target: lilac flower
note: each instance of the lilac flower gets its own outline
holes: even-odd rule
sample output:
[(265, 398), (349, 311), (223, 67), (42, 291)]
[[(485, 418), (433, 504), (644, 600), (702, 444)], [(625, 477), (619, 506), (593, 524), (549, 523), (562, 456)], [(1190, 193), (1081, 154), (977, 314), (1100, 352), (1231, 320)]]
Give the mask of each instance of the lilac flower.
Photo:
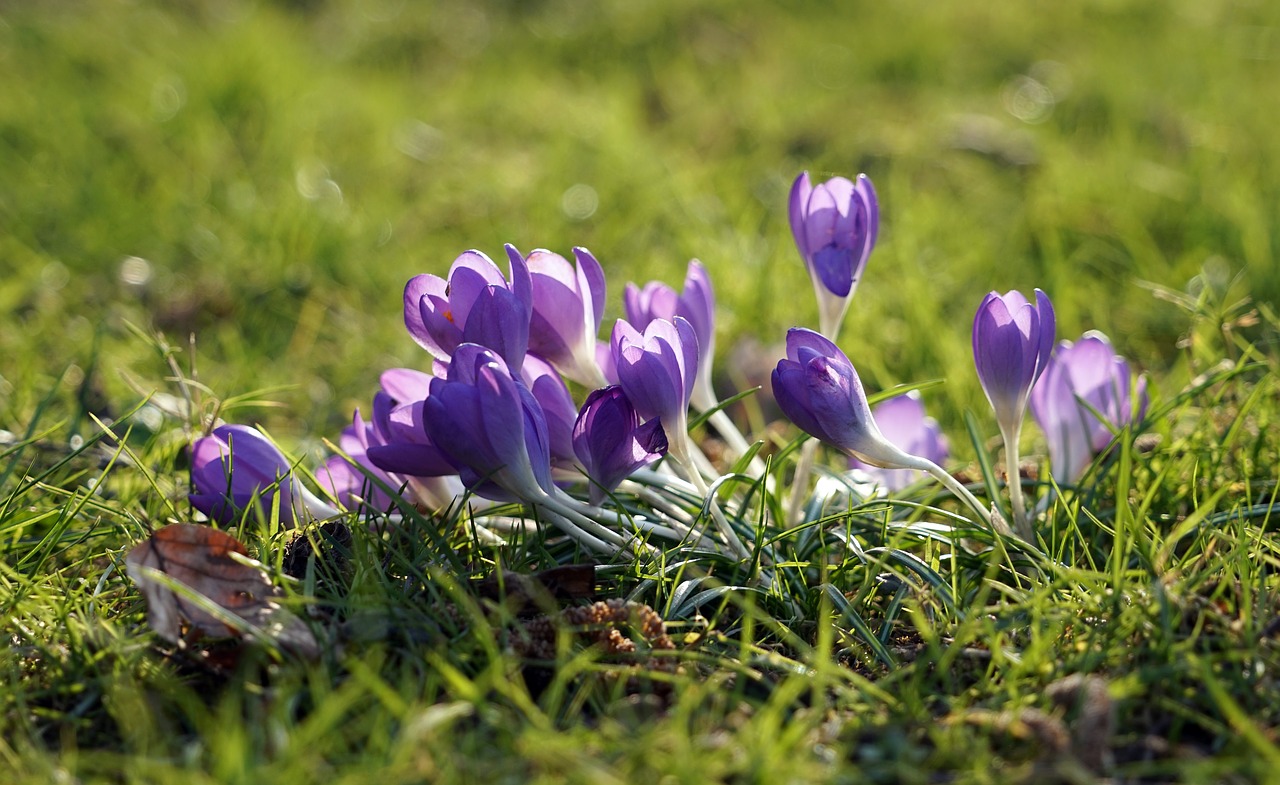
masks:
[(791, 328), (786, 336), (787, 357), (779, 362), (772, 374), (772, 390), (783, 413), (805, 432), (868, 465), (884, 468), (915, 467), (915, 461), (901, 449), (888, 441), (877, 426), (856, 371), (847, 357), (834, 343), (814, 331), (802, 328)]
[[(913, 391), (882, 402), (872, 410), (874, 419), (886, 439), (909, 454), (923, 457), (937, 464), (943, 464), (949, 456), (949, 445), (937, 421), (927, 416), (918, 392)], [(901, 490), (920, 479), (921, 474), (918, 470), (902, 469), (881, 469), (872, 467), (854, 458), (850, 462), (850, 468), (861, 468), (890, 492)]]
[(526, 500), (534, 501), (547, 496), (554, 490), (551, 478), (549, 440), (546, 419), (534, 395), (513, 378), (507, 365), (495, 351), (473, 344), (463, 343), (455, 349), (447, 379), (433, 377), (422, 411), (427, 434), (455, 466), (466, 486), (479, 495), (498, 501)]
[(619, 383), (641, 417), (661, 419), (668, 439), (674, 442), (686, 438), (687, 412), (698, 367), (698, 344), (694, 329), (688, 320), (678, 316), (673, 321), (654, 319), (640, 332), (625, 320), (617, 320), (612, 334), (611, 349)]
[(1032, 305), (1021, 293), (1013, 290), (1003, 295), (993, 291), (984, 298), (975, 316), (972, 339), (975, 362), (980, 382), (995, 412), (1005, 448), (1005, 457), (1011, 506), (1015, 523), (1024, 539), (1034, 542), (1034, 534), (1026, 514), (1019, 477), (1019, 437), (1029, 394), (1048, 363), (1055, 336), (1055, 317), (1051, 302), (1045, 293), (1036, 288), (1036, 304)]
[(1133, 419), (1133, 396), (1137, 396), (1138, 419), (1145, 414), (1148, 402), (1145, 377), (1140, 377), (1134, 390), (1129, 363), (1115, 352), (1109, 339), (1101, 332), (1089, 331), (1078, 342), (1061, 341), (1030, 396), (1030, 409), (1049, 443), (1051, 472), (1059, 484), (1070, 484), (1078, 480), (1095, 456), (1106, 450), (1113, 440), (1113, 431), (1127, 426)]
[(564, 375), (588, 387), (603, 385), (604, 379), (596, 362), (596, 341), (604, 311), (606, 288), (604, 272), (597, 260), (585, 248), (573, 248), (577, 264), (572, 266), (563, 256), (544, 250), (535, 250), (526, 258), (532, 282), (532, 317), (529, 333), (529, 350), (545, 358)]
[(804, 172), (796, 180), (791, 190), (789, 208), (792, 233), (810, 274), (818, 298), (821, 332), (832, 339), (836, 335), (878, 236), (878, 202), (870, 179), (860, 173), (855, 183), (843, 177), (836, 177), (816, 186), (811, 185), (808, 173)]
[(404, 317), (407, 329), (414, 340), (439, 360), (448, 360), (459, 345), (468, 342), (487, 347), (498, 353), (510, 367), (519, 368), (528, 347), (533, 295), (529, 270), (524, 259), (512, 245), (506, 247), (510, 263), (511, 278), (509, 282), (489, 257), (478, 251), (467, 251), (456, 259), (450, 269), (448, 280), (429, 274), (418, 275), (409, 281), (404, 291)]
[(705, 269), (698, 260), (691, 260), (688, 265), (683, 293), (678, 295), (673, 288), (661, 282), (651, 281), (641, 288), (629, 283), (624, 292), (624, 307), (627, 321), (638, 330), (643, 330), (655, 319), (674, 320), (677, 315), (686, 319), (692, 327), (698, 343), (698, 370), (691, 402), (698, 410), (705, 411), (717, 405), (711, 382), (711, 371), (715, 345), (715, 298), (710, 279)]
[(329, 517), (338, 513), (307, 490), (292, 474), (292, 465), (272, 442), (256, 429), (240, 425), (224, 425), (216, 428), (209, 435), (196, 439), (191, 447), (191, 476), (195, 491), (188, 496), (191, 504), (211, 519), (223, 523), (233, 523), (240, 513), (256, 502), (269, 514), (278, 497), (280, 523), (289, 528), (307, 511), (317, 517)]
[(639, 415), (620, 386), (613, 385), (592, 392), (584, 404), (573, 428), (573, 447), (586, 473), (591, 479), (590, 498), (593, 504), (598, 504), (624, 479), (636, 470), (656, 460), (667, 452), (668, 443), (659, 420), (655, 418), (642, 423)]

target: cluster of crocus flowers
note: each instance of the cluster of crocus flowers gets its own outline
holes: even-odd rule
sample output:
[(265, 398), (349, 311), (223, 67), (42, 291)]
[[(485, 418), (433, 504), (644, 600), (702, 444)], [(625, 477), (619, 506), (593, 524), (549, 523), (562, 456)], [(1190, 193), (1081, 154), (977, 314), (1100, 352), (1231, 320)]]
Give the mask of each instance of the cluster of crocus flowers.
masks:
[[(718, 405), (710, 379), (715, 345), (715, 296), (707, 270), (691, 260), (681, 292), (662, 282), (626, 286), (622, 301), (624, 317), (614, 322), (607, 342), (600, 339), (608, 292), (602, 264), (585, 248), (572, 249), (573, 260), (540, 248), (526, 256), (508, 244), (506, 272), (480, 250), (465, 251), (454, 260), (446, 277), (423, 273), (407, 281), (402, 314), (409, 336), (430, 355), (423, 369), (396, 368), (383, 372), (366, 421), (358, 410), (315, 480), (337, 505), (373, 515), (393, 515), (409, 506), (436, 512), (467, 498), (519, 503), (588, 550), (608, 555), (648, 553), (650, 536), (715, 549), (745, 560), (754, 555), (750, 528), (734, 529), (714, 492), (722, 478), (689, 434), (689, 411), (704, 412), (734, 453), (747, 454), (751, 447)], [(790, 198), (790, 227), (817, 294), (820, 329), (792, 328), (770, 384), (783, 414), (816, 439), (803, 449), (792, 485), (792, 510), (803, 495), (818, 442), (832, 446), (888, 493), (896, 493), (926, 476), (934, 478), (972, 510), (976, 521), (1010, 535), (1004, 521), (940, 466), (949, 458), (947, 440), (914, 391), (871, 408), (856, 369), (835, 340), (879, 233), (879, 205), (869, 178), (833, 178), (813, 186), (806, 172), (795, 181)], [(1047, 436), (1054, 477), (1063, 485), (1075, 481), (1118, 431), (1145, 412), (1145, 379), (1133, 382), (1128, 365), (1099, 333), (1054, 348), (1056, 316), (1047, 296), (1037, 289), (1033, 301), (1015, 291), (987, 294), (973, 321), (973, 352), (978, 374), (1004, 438), (1012, 510), (1019, 537), (1035, 542), (1018, 479), (1018, 438), (1028, 405)], [(284, 525), (339, 513), (305, 487), (281, 452), (259, 430), (223, 425), (192, 444), (192, 505), (214, 520), (229, 521), (253, 507), (276, 512)], [(623, 489), (654, 502), (647, 512), (609, 508), (612, 495)], [(674, 497), (701, 496), (698, 514), (652, 495), (654, 479)], [(764, 464), (754, 458), (747, 472), (770, 492), (777, 477), (763, 478)]]

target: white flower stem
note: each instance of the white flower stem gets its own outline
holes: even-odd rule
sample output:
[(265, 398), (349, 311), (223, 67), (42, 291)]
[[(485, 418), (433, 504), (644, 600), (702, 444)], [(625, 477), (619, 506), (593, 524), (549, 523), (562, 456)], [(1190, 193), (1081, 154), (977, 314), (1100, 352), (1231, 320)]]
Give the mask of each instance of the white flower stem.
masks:
[(610, 555), (618, 553), (622, 547), (608, 543), (589, 534), (547, 506), (541, 506), (543, 515), (566, 534), (591, 550)]
[(808, 496), (807, 486), (814, 462), (818, 443), (817, 439), (811, 439), (801, 447), (801, 452), (792, 482), (790, 496), (787, 509), (787, 521), (790, 526), (798, 526), (801, 522), (804, 503)]
[(743, 560), (752, 559), (752, 553), (742, 542), (732, 528), (705, 480), (690, 459), (691, 452), (695, 452), (686, 431), (673, 429), (677, 436), (669, 442), (668, 452), (684, 470), (702, 498), (706, 499), (713, 520), (721, 536), (729, 547)]
[(1026, 511), (1020, 473), (1019, 437), (1020, 433), (1020, 421), (1008, 427), (1001, 425), (1002, 438), (1005, 446), (1006, 484), (1009, 490), (1011, 509), (1015, 527), (1019, 535), (1029, 543), (1035, 543), (1035, 535)]
[(604, 519), (619, 527), (630, 527), (645, 533), (653, 534), (672, 540), (685, 540), (693, 533), (691, 529), (672, 520), (673, 526), (668, 526), (640, 517), (629, 517), (617, 512), (588, 504), (567, 495), (557, 495), (556, 502), (565, 505), (566, 511), (573, 520), (587, 520), (600, 525)]
[[(726, 413), (721, 409), (717, 409), (709, 416), (708, 421), (722, 437), (729, 449), (729, 453), (735, 461), (750, 450), (751, 445)], [(755, 477), (763, 476), (765, 470), (765, 463), (757, 456), (753, 456), (748, 465), (748, 473)]]

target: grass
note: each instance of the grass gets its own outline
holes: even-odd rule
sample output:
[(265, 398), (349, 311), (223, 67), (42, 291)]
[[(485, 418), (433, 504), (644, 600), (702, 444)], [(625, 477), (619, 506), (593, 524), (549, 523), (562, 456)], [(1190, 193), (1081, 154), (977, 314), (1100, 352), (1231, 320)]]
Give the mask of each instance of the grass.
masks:
[[(1278, 268), (1277, 11), (1269, 5), (1118, 1), (986, 9), (968, 4), (571, 3), (398, 5), (394, 3), (209, 3), (108, 3), (74, 9), (20, 4), (0, 12), (0, 415), (0, 615), (8, 645), (0, 655), (0, 778), (7, 782), (600, 782), (1267, 781), (1278, 755), (1276, 542)], [(148, 631), (142, 598), (122, 570), (125, 552), (164, 522), (190, 519), (184, 451), (190, 427), (220, 402), (228, 419), (262, 423), (309, 466), (390, 366), (425, 364), (400, 324), (400, 289), (411, 274), (442, 271), (465, 248), (589, 246), (610, 273), (612, 318), (624, 280), (678, 279), (691, 256), (708, 264), (720, 302), (721, 390), (744, 386), (774, 364), (785, 327), (816, 324), (816, 309), (786, 228), (786, 188), (801, 168), (821, 177), (867, 171), (880, 191), (884, 229), (840, 341), (872, 390), (944, 378), (923, 395), (954, 443), (958, 466), (977, 478), (995, 435), (967, 348), (973, 309), (987, 290), (1040, 287), (1052, 294), (1063, 338), (1097, 327), (1152, 377), (1155, 400), (1146, 425), (1051, 507), (1039, 533), (1049, 562), (1034, 565), (923, 535), (915, 522), (946, 520), (944, 499), (922, 486), (895, 503), (815, 505), (803, 530), (776, 534), (778, 582), (763, 591), (745, 569), (701, 553), (669, 552), (659, 564), (602, 568), (598, 596), (645, 602), (665, 618), (675, 649), (611, 656), (570, 630), (550, 638), (552, 658), (517, 657), (531, 623), (480, 586), (497, 563), (520, 574), (586, 560), (554, 538), (491, 549), (446, 522), (412, 516), (400, 538), (355, 525), (341, 548), (311, 527), (319, 549), (293, 580), (283, 578), (289, 534), (251, 516), (233, 531), (287, 589), (286, 605), (308, 615), (326, 650), (314, 663), (264, 648), (179, 652)], [(198, 381), (199, 411), (172, 418), (148, 394), (178, 395), (177, 375)], [(762, 491), (729, 509), (745, 529), (782, 504)], [(1043, 442), (1028, 428), (1024, 454), (1043, 456)], [(795, 455), (774, 454), (783, 479)]]

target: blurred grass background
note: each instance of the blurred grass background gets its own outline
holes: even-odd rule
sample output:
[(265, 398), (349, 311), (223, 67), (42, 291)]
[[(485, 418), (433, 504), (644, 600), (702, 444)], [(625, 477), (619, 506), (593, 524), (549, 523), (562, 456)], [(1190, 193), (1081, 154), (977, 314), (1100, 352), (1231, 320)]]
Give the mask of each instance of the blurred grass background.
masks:
[(1280, 291), (1275, 261), (1280, 198), (1280, 5), (1262, 0), (1099, 0), (991, 5), (913, 0), (829, 4), (662, 0), (545, 0), (541, 2), (129, 2), (0, 4), (0, 428), (18, 429), (68, 366), (60, 384), (111, 413), (137, 399), (121, 372), (160, 388), (167, 371), (127, 323), (162, 332), (178, 346), (196, 333), (198, 378), (223, 396), (286, 383), (282, 408), (248, 415), (291, 437), (336, 435), (356, 405), (366, 407), (382, 368), (427, 363), (401, 327), (401, 288), (416, 272), (444, 273), (457, 253), (473, 246), (501, 259), (501, 246), (592, 249), (610, 273), (610, 318), (619, 314), (622, 284), (658, 277), (678, 285), (692, 256), (709, 265), (719, 294), (721, 366), (741, 336), (776, 345), (792, 324), (816, 325), (816, 306), (788, 230), (785, 197), (794, 176), (869, 173), (881, 194), (883, 231), (840, 341), (872, 388), (945, 376), (949, 383), (926, 400), (952, 428), (963, 408), (982, 405), (968, 350), (972, 312), (987, 290), (1042, 287), (1056, 302), (1062, 338), (1099, 328), (1167, 386), (1182, 373), (1187, 314), (1138, 285), (1141, 280), (1192, 292), (1206, 285), (1273, 303)]

